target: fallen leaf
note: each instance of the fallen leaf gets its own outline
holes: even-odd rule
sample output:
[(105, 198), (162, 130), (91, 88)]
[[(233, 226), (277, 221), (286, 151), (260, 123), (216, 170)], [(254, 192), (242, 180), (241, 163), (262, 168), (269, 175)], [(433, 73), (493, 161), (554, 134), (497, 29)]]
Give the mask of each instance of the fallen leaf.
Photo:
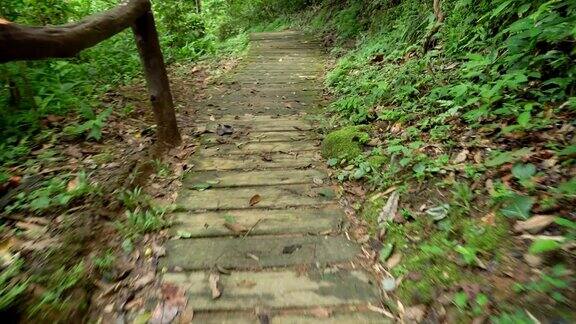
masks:
[(261, 200), (261, 196), (259, 194), (255, 194), (257, 195), (252, 196), (249, 202), (250, 207), (251, 206), (254, 206), (260, 202)]
[(224, 225), (226, 228), (232, 232), (237, 235), (246, 233), (247, 231), (248, 233), (248, 228), (240, 224), (236, 223), (225, 222)]
[(291, 254), (303, 247), (302, 246), (301, 244), (295, 244), (293, 245), (285, 246), (283, 249), (282, 253), (285, 254)]
[(251, 253), (247, 253), (247, 256), (250, 258), (254, 259), (254, 260), (259, 262), (259, 257), (258, 257), (255, 255)]
[(443, 219), (448, 215), (449, 209), (450, 206), (447, 204), (443, 204), (426, 210), (426, 214), (428, 214), (434, 221), (438, 221)]
[(261, 159), (264, 161), (269, 162), (273, 161), (272, 157), (270, 153), (262, 153), (261, 155)]
[(421, 323), (424, 318), (426, 311), (426, 306), (424, 305), (415, 305), (417, 306), (412, 306), (405, 309), (403, 319), (410, 323)]
[(543, 260), (542, 259), (541, 257), (531, 254), (527, 253), (523, 255), (523, 257), (527, 264), (531, 266), (532, 267), (537, 267), (541, 265)]
[(389, 269), (391, 269), (393, 268), (399, 264), (402, 258), (402, 254), (400, 252), (396, 252), (388, 259), (386, 263), (386, 267)]
[(138, 290), (144, 287), (154, 281), (155, 277), (154, 273), (152, 273), (150, 272), (141, 277), (135, 281), (134, 280), (133, 287), (136, 290)]
[(73, 191), (77, 189), (80, 182), (80, 181), (79, 177), (77, 177), (68, 182), (67, 187), (67, 191), (69, 192)]
[(187, 302), (186, 293), (173, 284), (164, 283), (161, 288), (162, 300), (156, 306), (152, 314), (152, 317), (148, 323), (151, 324), (168, 324), (172, 322), (181, 310), (185, 309)]
[(256, 282), (255, 282), (251, 280), (244, 279), (244, 280), (239, 281), (237, 284), (238, 287), (245, 288), (251, 288), (255, 286), (256, 286)]
[(173, 305), (163, 302), (158, 303), (152, 314), (152, 316), (148, 323), (153, 324), (170, 324), (174, 320), (177, 315), (179, 311), (179, 306)]
[(187, 307), (180, 315), (178, 319), (178, 322), (181, 324), (188, 324), (193, 323), (194, 313), (193, 309), (189, 307)]
[(544, 229), (555, 221), (555, 217), (546, 215), (536, 215), (531, 217), (525, 221), (517, 221), (513, 229), (517, 232), (527, 231), (533, 234), (536, 234)]
[(212, 297), (212, 299), (216, 299), (220, 297), (222, 293), (220, 288), (219, 285), (220, 276), (218, 272), (211, 272), (209, 276), (209, 286), (211, 291)]
[(174, 238), (175, 239), (188, 239), (192, 237), (192, 233), (188, 231), (182, 230), (178, 230)]
[(217, 135), (221, 136), (228, 135), (232, 135), (234, 132), (233, 127), (229, 125), (219, 125), (221, 124), (217, 125), (216, 131)]
[(465, 149), (461, 151), (455, 156), (455, 157), (452, 162), (454, 164), (459, 164), (465, 162), (469, 153), (469, 150)]
[(328, 309), (322, 307), (318, 307), (309, 311), (310, 314), (317, 318), (329, 318), (332, 314), (332, 312)]
[(399, 195), (397, 191), (393, 191), (395, 192), (392, 192), (385, 205), (381, 211), (378, 218), (378, 223), (380, 224), (393, 220), (395, 215), (396, 215), (398, 208), (399, 199)]

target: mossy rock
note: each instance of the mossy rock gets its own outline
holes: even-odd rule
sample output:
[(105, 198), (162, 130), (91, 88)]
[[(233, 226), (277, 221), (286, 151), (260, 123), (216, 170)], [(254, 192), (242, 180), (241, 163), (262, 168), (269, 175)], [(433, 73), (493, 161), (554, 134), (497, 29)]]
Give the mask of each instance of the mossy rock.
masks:
[(369, 141), (369, 134), (365, 131), (369, 128), (366, 126), (347, 126), (336, 131), (329, 133), (324, 139), (322, 143), (322, 153), (323, 157), (328, 159), (333, 158), (352, 160), (363, 152), (362, 145)]

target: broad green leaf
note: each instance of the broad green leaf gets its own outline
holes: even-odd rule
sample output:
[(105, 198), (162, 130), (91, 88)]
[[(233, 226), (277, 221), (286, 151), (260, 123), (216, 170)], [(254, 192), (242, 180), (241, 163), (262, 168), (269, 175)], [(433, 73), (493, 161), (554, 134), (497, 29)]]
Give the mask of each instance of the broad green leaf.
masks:
[(448, 204), (443, 204), (426, 210), (426, 214), (430, 216), (434, 221), (438, 221), (444, 219), (448, 214), (450, 207)]
[(524, 148), (513, 151), (501, 152), (494, 153), (489, 160), (484, 164), (488, 167), (494, 167), (499, 166), (506, 163), (514, 162), (514, 161), (527, 156), (531, 154), (531, 148)]
[(455, 249), (455, 251), (459, 253), (462, 257), (466, 264), (470, 264), (471, 265), (476, 263), (477, 258), (476, 254), (477, 252), (475, 248), (462, 246), (463, 245), (458, 245)]
[(529, 253), (532, 254), (539, 254), (559, 249), (560, 245), (557, 241), (548, 239), (538, 239), (532, 243), (529, 249)]
[(332, 167), (336, 166), (339, 163), (340, 159), (336, 158), (330, 158), (327, 162), (328, 165)]
[(516, 194), (509, 199), (504, 206), (500, 211), (503, 215), (507, 217), (520, 219), (524, 219), (524, 220), (529, 218), (531, 209), (535, 202), (534, 198), (527, 196), (518, 195)]
[(453, 303), (460, 309), (465, 309), (467, 305), (468, 301), (468, 297), (467, 293), (463, 292), (459, 292), (455, 294), (453, 298)]
[(199, 191), (203, 191), (212, 187), (212, 184), (206, 183), (197, 183), (192, 185), (192, 188)]
[(576, 230), (576, 222), (570, 220), (565, 218), (558, 217), (555, 219), (555, 223), (561, 226), (568, 228), (572, 230)]
[(519, 180), (528, 180), (532, 178), (536, 173), (536, 167), (532, 164), (516, 164), (512, 169), (512, 174)]
[(517, 121), (519, 125), (525, 128), (527, 128), (529, 125), (531, 118), (531, 112), (529, 111), (524, 111), (518, 116)]
[(394, 247), (392, 243), (387, 243), (381, 249), (379, 258), (381, 262), (385, 263), (392, 253)]
[(176, 234), (176, 238), (188, 239), (192, 237), (192, 234), (188, 231), (182, 230), (178, 230)]

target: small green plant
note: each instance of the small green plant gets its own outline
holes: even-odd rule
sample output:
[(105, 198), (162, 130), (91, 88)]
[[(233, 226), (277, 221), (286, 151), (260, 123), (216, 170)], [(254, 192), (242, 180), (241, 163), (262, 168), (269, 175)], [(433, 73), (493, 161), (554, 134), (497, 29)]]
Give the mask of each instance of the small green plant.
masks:
[(452, 194), (456, 205), (463, 208), (467, 211), (471, 211), (471, 203), (474, 197), (473, 191), (467, 183), (460, 182), (456, 182), (453, 186)]
[(486, 309), (489, 305), (490, 301), (487, 295), (480, 293), (475, 295), (474, 299), (470, 300), (470, 299), (467, 293), (462, 291), (455, 294), (453, 298), (453, 302), (456, 307), (462, 312), (471, 312), (472, 315), (477, 316), (485, 313)]
[(107, 250), (107, 251), (98, 256), (93, 258), (93, 263), (95, 267), (98, 271), (103, 272), (111, 269), (115, 261), (115, 257), (112, 251), (111, 250)]
[(147, 196), (143, 191), (141, 187), (137, 187), (131, 190), (125, 190), (121, 191), (118, 195), (118, 199), (122, 202), (123, 206), (130, 210), (134, 210), (138, 207), (145, 207), (149, 206), (150, 200)]
[(14, 304), (14, 303), (24, 292), (27, 289), (29, 282), (28, 280), (20, 281), (15, 281), (15, 276), (18, 275), (24, 262), (20, 259), (17, 259), (12, 261), (7, 267), (0, 272), (0, 311), (4, 310), (8, 308)]
[(168, 224), (164, 217), (166, 210), (158, 207), (153, 207), (145, 210), (138, 209), (133, 211), (126, 211), (126, 219), (121, 222), (116, 222), (116, 227), (125, 238), (133, 239), (143, 234), (154, 232), (165, 228)]
[(70, 268), (62, 267), (42, 280), (45, 282), (46, 291), (41, 295), (39, 301), (31, 307), (30, 312), (32, 314), (36, 314), (47, 308), (59, 310), (63, 311), (67, 309), (71, 296), (65, 294), (71, 289), (78, 285), (84, 278), (86, 273), (85, 272), (84, 263), (81, 262)]
[(159, 177), (166, 177), (170, 175), (171, 173), (171, 171), (168, 165), (161, 160), (159, 159), (154, 159), (153, 162), (156, 173)]
[(569, 301), (567, 297), (564, 294), (569, 291), (570, 288), (574, 281), (573, 277), (571, 276), (571, 272), (564, 264), (557, 264), (548, 271), (542, 272), (539, 278), (525, 284), (517, 283), (514, 288), (516, 292), (520, 293), (525, 292), (533, 292), (547, 295), (548, 296), (557, 302), (564, 303)]
[(16, 197), (16, 201), (11, 205), (7, 207), (7, 211), (25, 210), (29, 210), (33, 212), (41, 212), (56, 206), (66, 206), (74, 200), (87, 194), (96, 192), (98, 189), (90, 185), (86, 173), (82, 172), (74, 176), (58, 176), (42, 182), (38, 188), (29, 192), (20, 192)]
[(97, 141), (101, 140), (102, 134), (102, 129), (104, 126), (106, 120), (112, 112), (112, 107), (99, 114), (93, 118), (81, 124), (71, 125), (66, 127), (63, 131), (68, 134), (75, 136), (86, 135), (86, 139), (93, 139)]

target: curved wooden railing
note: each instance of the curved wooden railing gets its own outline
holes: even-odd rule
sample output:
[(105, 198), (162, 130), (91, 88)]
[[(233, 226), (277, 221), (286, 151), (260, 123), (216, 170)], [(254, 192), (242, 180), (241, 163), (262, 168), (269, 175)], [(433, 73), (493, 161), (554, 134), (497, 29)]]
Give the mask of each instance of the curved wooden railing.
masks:
[(60, 58), (73, 57), (83, 50), (93, 46), (111, 37), (125, 29), (131, 27), (134, 35), (144, 69), (153, 110), (157, 126), (157, 144), (161, 150), (178, 145), (181, 140), (176, 121), (173, 102), (153, 15), (150, 0), (123, 0), (118, 6), (108, 11), (90, 16), (78, 22), (55, 27), (29, 27), (10, 22), (0, 18), (0, 63), (19, 60), (36, 60), (50, 58)]

